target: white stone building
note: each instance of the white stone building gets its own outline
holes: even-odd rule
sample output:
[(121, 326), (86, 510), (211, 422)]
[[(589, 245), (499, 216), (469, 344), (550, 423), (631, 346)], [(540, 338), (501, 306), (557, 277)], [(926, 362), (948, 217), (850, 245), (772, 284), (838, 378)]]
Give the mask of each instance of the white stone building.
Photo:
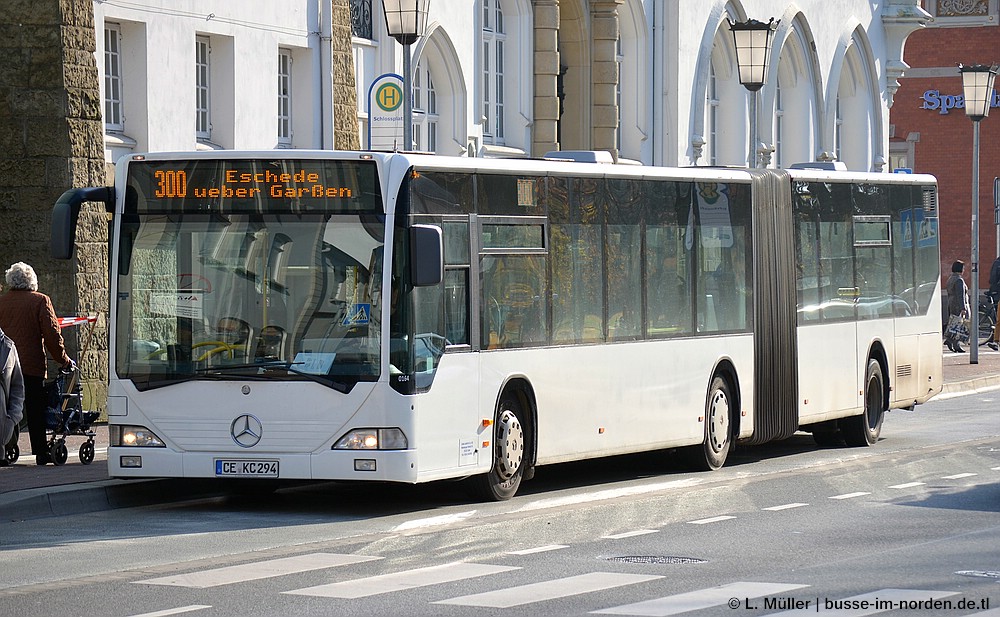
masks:
[[(918, 0), (549, 0), (431, 0), (427, 34), (412, 46), (416, 148), (452, 155), (540, 155), (550, 150), (605, 149), (622, 159), (657, 165), (746, 165), (748, 160), (750, 95), (738, 82), (734, 47), (727, 21), (780, 19), (772, 41), (770, 69), (759, 99), (759, 150), (765, 165), (785, 166), (798, 161), (839, 159), (856, 170), (881, 170), (888, 159), (888, 116), (898, 79), (907, 68), (901, 58), (906, 37), (928, 19)], [(99, 62), (102, 78), (108, 161), (128, 151), (210, 148), (333, 148), (330, 32), (331, 4), (338, 1), (351, 4), (359, 134), (365, 147), (368, 87), (379, 74), (402, 72), (402, 47), (386, 35), (380, 0), (94, 0)]]

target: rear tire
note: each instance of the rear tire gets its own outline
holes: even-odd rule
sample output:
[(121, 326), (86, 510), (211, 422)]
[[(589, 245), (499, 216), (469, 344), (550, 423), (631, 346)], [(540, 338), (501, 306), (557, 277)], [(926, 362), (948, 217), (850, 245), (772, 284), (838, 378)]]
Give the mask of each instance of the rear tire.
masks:
[(839, 421), (840, 431), (847, 445), (853, 447), (864, 447), (874, 445), (878, 440), (884, 416), (885, 407), (884, 400), (884, 379), (880, 363), (874, 359), (870, 359), (866, 373), (864, 411), (861, 415), (844, 418)]
[(493, 462), (489, 473), (471, 478), (471, 489), (476, 497), (486, 501), (501, 501), (508, 500), (516, 494), (529, 462), (525, 461), (527, 436), (525, 428), (526, 412), (518, 395), (509, 391), (504, 393), (497, 408), (493, 446), (491, 450)]
[(702, 444), (688, 449), (687, 454), (692, 466), (699, 470), (714, 471), (724, 466), (732, 447), (733, 435), (733, 414), (735, 409), (728, 382), (723, 377), (716, 375), (712, 380), (706, 400), (704, 420), (705, 428), (705, 437)]

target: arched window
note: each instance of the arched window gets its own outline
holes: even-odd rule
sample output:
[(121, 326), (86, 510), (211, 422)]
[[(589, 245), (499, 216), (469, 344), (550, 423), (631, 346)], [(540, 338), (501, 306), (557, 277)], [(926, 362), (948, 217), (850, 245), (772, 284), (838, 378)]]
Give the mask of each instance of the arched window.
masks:
[(706, 98), (707, 116), (706, 139), (707, 157), (710, 166), (714, 166), (718, 165), (717, 147), (718, 133), (718, 115), (719, 101), (717, 76), (714, 63), (710, 65), (710, 73)]
[[(770, 133), (774, 148), (773, 167), (786, 167), (794, 163), (814, 160), (817, 140), (817, 84), (814, 72), (815, 63), (810, 51), (811, 47), (805, 27), (798, 19), (781, 46), (774, 92), (774, 115)], [(767, 134), (762, 130), (761, 135)]]
[[(834, 145), (837, 158), (845, 163), (849, 169), (863, 171), (871, 170), (870, 138), (873, 133), (873, 109), (869, 74), (863, 48), (855, 41), (847, 50), (837, 91), (834, 133)], [(850, 126), (850, 131), (840, 130), (843, 125)]]
[(775, 166), (779, 168), (784, 167), (785, 163), (783, 159), (783, 134), (784, 128), (783, 124), (784, 118), (784, 112), (782, 96), (782, 80), (779, 73), (776, 85), (775, 94), (775, 146), (774, 158)]
[(439, 119), (437, 97), (431, 72), (426, 67), (422, 59), (418, 63), (413, 75), (413, 141), (416, 149), (431, 152), (437, 152), (438, 134), (437, 130)]
[(504, 78), (504, 57), (506, 38), (503, 10), (499, 0), (482, 0), (482, 42), (483, 48), (482, 67), (483, 73), (482, 92), (483, 138), (484, 143), (499, 145), (505, 144), (506, 135), (504, 112), (505, 99)]

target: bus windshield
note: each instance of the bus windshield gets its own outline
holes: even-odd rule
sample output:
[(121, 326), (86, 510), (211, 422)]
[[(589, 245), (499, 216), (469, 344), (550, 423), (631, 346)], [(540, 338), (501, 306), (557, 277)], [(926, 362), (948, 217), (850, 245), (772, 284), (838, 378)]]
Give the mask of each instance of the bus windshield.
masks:
[(116, 374), (142, 390), (194, 379), (311, 380), (345, 392), (361, 381), (376, 381), (380, 371), (380, 288), (385, 222), (375, 166), (371, 161), (200, 160), (129, 162), (124, 212), (120, 224), (117, 285)]

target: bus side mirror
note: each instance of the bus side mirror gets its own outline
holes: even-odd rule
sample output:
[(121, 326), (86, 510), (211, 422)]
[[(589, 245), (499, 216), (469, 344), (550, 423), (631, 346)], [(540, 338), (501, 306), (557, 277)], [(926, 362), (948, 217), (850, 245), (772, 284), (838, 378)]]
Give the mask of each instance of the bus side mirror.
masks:
[(414, 225), (409, 228), (410, 252), (410, 273), (412, 285), (416, 287), (437, 285), (443, 280), (443, 249), (442, 232), (440, 227), (431, 225)]
[(95, 201), (104, 203), (107, 212), (114, 212), (115, 195), (113, 187), (92, 187), (71, 189), (64, 192), (57, 201), (52, 211), (50, 248), (53, 259), (71, 259), (73, 252), (78, 218), (82, 203), (86, 201)]

